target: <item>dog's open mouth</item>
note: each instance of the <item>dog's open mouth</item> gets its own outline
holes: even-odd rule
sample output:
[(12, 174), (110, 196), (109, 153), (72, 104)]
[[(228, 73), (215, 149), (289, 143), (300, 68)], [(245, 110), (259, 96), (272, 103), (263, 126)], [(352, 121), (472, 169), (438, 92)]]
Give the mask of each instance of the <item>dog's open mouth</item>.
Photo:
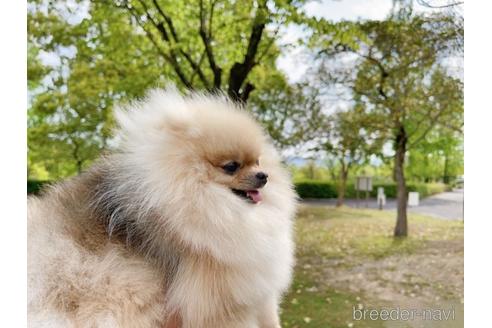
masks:
[(252, 203), (256, 204), (263, 200), (260, 192), (256, 189), (249, 190), (245, 190), (231, 189), (233, 193), (246, 200)]

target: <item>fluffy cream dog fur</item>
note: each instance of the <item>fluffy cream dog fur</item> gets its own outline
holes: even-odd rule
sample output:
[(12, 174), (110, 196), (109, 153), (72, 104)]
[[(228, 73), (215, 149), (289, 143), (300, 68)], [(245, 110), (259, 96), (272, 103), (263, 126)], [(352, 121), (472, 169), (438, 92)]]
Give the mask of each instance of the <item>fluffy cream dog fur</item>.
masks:
[(41, 196), (28, 198), (28, 319), (30, 327), (228, 327), (279, 327), (278, 306), (280, 298), (290, 283), (293, 264), (292, 222), (295, 210), (295, 197), (288, 174), (281, 166), (278, 155), (258, 125), (247, 113), (221, 97), (197, 95), (183, 96), (172, 90), (152, 92), (144, 102), (135, 104), (128, 109), (117, 111), (119, 145), (117, 151), (104, 157), (86, 172), (76, 177), (49, 187)]

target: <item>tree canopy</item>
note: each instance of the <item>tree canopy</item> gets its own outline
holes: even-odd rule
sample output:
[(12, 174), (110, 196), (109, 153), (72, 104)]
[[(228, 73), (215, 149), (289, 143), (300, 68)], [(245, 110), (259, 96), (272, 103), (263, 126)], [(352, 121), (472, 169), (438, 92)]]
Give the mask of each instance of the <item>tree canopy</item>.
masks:
[[(268, 89), (267, 84), (274, 81), (280, 90), (282, 85), (287, 85), (285, 75), (276, 68), (275, 61), (280, 52), (276, 41), (282, 26), (302, 17), (296, 10), (304, 1), (256, 1), (236, 2), (215, 0), (186, 2), (153, 0), (121, 1), (56, 1), (30, 0), (28, 6), (29, 67), (30, 105), (28, 111), (29, 175), (38, 178), (58, 178), (79, 172), (107, 147), (113, 122), (112, 109), (114, 105), (143, 96), (148, 89), (172, 83), (183, 89), (193, 89), (227, 93), (236, 100), (246, 102), (256, 87), (259, 93)], [(44, 66), (38, 57), (49, 58), (54, 64)], [(260, 106), (251, 106), (254, 110)]]

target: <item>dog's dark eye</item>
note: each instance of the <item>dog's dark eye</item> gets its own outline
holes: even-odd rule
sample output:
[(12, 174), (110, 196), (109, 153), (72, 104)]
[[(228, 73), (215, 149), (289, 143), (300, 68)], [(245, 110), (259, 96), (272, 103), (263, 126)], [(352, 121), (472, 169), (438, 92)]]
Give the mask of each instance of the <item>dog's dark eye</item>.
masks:
[(238, 162), (233, 161), (228, 163), (222, 167), (225, 172), (229, 174), (233, 174), (237, 171), (240, 166)]
[(259, 160), (257, 159), (255, 163), (257, 165), (259, 165)]

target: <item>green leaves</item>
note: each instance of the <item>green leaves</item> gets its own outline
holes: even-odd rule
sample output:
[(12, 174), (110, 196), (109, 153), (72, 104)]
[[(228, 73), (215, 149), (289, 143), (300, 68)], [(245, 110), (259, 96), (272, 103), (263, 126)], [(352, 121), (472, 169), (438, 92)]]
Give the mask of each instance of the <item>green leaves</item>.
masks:
[[(36, 172), (49, 172), (49, 179), (73, 174), (96, 158), (99, 152), (107, 148), (113, 123), (112, 110), (115, 105), (143, 96), (148, 89), (174, 83), (181, 89), (213, 90), (220, 89), (245, 101), (250, 94), (258, 96), (266, 90), (286, 86), (285, 77), (275, 67), (275, 61), (280, 52), (275, 42), (279, 37), (279, 26), (295, 21), (300, 22), (305, 17), (297, 11), (305, 1), (276, 1), (250, 0), (246, 1), (202, 0), (185, 1), (146, 0), (74, 2), (69, 6), (67, 1), (49, 2), (30, 0), (28, 6), (29, 65), (28, 74), (31, 102), (28, 110), (29, 128), (29, 172), (35, 176)], [(282, 118), (279, 111), (274, 121), (265, 121), (274, 138), (281, 140), (281, 136), (275, 132)], [(46, 57), (55, 58), (59, 65), (44, 66), (38, 56), (41, 50)], [(59, 165), (52, 164), (52, 158), (58, 158)], [(276, 99), (270, 98), (268, 104), (274, 103)]]
[(262, 72), (266, 73), (258, 85), (262, 92), (253, 93), (247, 107), (252, 111), (255, 116), (263, 125), (279, 149), (300, 145), (316, 137), (321, 123), (321, 105), (319, 98), (318, 90), (301, 83), (293, 85), (289, 85), (284, 76), (280, 73), (269, 75), (267, 70)]
[[(40, 178), (58, 178), (73, 174), (90, 164), (107, 145), (107, 140), (111, 137), (109, 132), (113, 123), (111, 110), (115, 101), (122, 101), (142, 96), (146, 89), (159, 84), (160, 78), (166, 70), (161, 67), (162, 61), (154, 59), (155, 51), (142, 33), (135, 33), (126, 16), (117, 11), (95, 5), (91, 7), (87, 18), (74, 25), (68, 22), (59, 6), (48, 5), (47, 10), (36, 9), (29, 14), (29, 42), (32, 55), (29, 59), (28, 81), (33, 91), (28, 112), (29, 173), (35, 178), (37, 173), (44, 175)], [(37, 57), (40, 48), (47, 53), (61, 59), (60, 66), (45, 67)], [(72, 54), (62, 47), (72, 47)]]

